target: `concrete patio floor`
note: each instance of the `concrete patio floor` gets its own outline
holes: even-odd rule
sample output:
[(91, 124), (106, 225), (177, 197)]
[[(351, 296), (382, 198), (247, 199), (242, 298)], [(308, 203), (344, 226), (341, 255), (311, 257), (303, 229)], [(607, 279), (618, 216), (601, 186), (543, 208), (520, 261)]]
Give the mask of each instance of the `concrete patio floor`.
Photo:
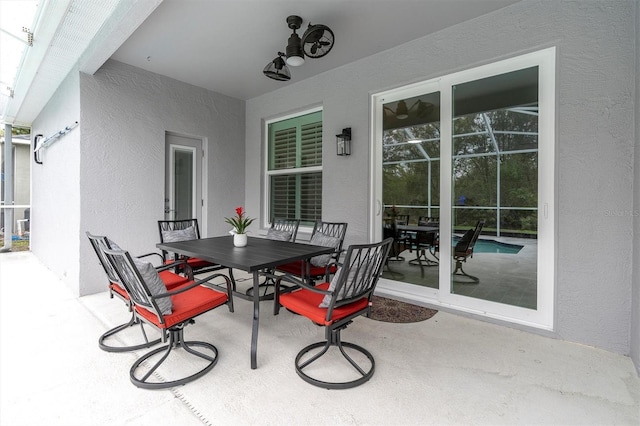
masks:
[(262, 303), (257, 370), (249, 369), (252, 304), (237, 298), (235, 314), (222, 307), (200, 317), (184, 331), (188, 339), (202, 339), (217, 345), (221, 359), (211, 373), (187, 385), (168, 390), (152, 391), (135, 388), (129, 381), (129, 367), (143, 351), (128, 353), (105, 353), (98, 348), (97, 339), (104, 331), (129, 319), (122, 301), (108, 298), (108, 292), (77, 298), (29, 252), (0, 253), (0, 425), (141, 425), (162, 424), (193, 425), (259, 424), (318, 425), (418, 425), (431, 424), (490, 425), (537, 424), (572, 425), (640, 425), (640, 382), (630, 358), (591, 347), (552, 339), (443, 312), (424, 322), (408, 324), (381, 323), (361, 316), (343, 332), (343, 338), (368, 348), (376, 358), (376, 372), (370, 382), (350, 390), (324, 390), (305, 383), (296, 374), (292, 362), (299, 349), (323, 338), (323, 329), (286, 311), (275, 317), (271, 313), (272, 302)]

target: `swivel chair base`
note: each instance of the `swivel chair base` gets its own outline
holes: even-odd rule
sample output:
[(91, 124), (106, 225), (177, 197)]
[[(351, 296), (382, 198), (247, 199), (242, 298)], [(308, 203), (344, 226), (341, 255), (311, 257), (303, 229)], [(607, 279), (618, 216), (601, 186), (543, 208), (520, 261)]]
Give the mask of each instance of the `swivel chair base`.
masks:
[[(147, 336), (142, 322), (138, 321), (134, 314), (129, 322), (120, 325), (109, 330), (100, 336), (98, 340), (99, 348), (107, 352), (117, 353), (133, 351), (141, 349), (149, 348), (161, 342), (160, 338), (150, 341)], [(107, 340), (111, 337), (122, 331), (134, 326), (139, 324), (144, 338), (144, 343), (126, 346), (115, 346), (107, 343)]]
[[(218, 358), (218, 351), (215, 346), (206, 342), (196, 341), (184, 341), (183, 334), (183, 324), (169, 330), (169, 340), (168, 344), (153, 350), (144, 355), (133, 364), (130, 371), (130, 380), (135, 386), (146, 389), (164, 389), (182, 385), (193, 381), (207, 373), (217, 364)], [(195, 356), (208, 361), (207, 365), (191, 375), (178, 379), (167, 381), (150, 381), (149, 379), (156, 371), (167, 359), (172, 351), (175, 347), (181, 347), (187, 352)], [(146, 363), (150, 358), (164, 351), (165, 353), (142, 377), (136, 376), (136, 371), (141, 365)], [(192, 349), (196, 346), (204, 348), (211, 352), (211, 355)], [(161, 373), (157, 373), (156, 377), (162, 377)]]
[[(374, 373), (375, 367), (375, 362), (371, 353), (362, 347), (348, 342), (342, 342), (338, 339), (333, 345), (330, 341), (314, 343), (302, 349), (295, 358), (295, 366), (297, 374), (306, 382), (319, 387), (329, 389), (349, 389), (360, 385), (370, 380)], [(339, 382), (331, 382), (318, 379), (306, 374), (303, 369), (323, 356), (331, 346), (337, 346), (344, 357), (358, 372), (362, 376), (357, 379), (351, 381)], [(366, 370), (355, 362), (345, 351), (345, 347), (350, 348), (366, 356), (370, 362), (370, 366)], [(309, 359), (301, 363), (301, 359), (309, 352), (318, 348), (323, 348), (320, 352), (313, 356)]]

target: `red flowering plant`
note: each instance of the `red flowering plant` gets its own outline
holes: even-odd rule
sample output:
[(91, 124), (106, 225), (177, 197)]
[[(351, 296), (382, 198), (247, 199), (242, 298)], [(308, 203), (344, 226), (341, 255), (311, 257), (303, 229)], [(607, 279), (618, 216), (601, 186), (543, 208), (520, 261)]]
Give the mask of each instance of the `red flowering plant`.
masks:
[(247, 217), (243, 207), (236, 207), (236, 216), (229, 218), (225, 217), (225, 221), (231, 225), (232, 225), (236, 234), (243, 234), (246, 232), (246, 228), (256, 219)]

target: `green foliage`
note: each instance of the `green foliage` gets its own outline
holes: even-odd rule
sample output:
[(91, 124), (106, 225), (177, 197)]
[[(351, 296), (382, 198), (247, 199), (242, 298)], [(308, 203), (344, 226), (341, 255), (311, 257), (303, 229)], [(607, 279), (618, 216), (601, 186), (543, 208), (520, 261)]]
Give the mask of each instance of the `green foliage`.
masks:
[[(482, 219), (486, 221), (485, 227), (496, 227), (496, 207), (500, 206), (500, 228), (536, 232), (538, 188), (537, 135), (538, 124), (536, 115), (519, 113), (509, 109), (457, 116), (453, 122), (452, 204), (465, 206), (454, 210), (454, 226), (474, 226), (477, 220)], [(385, 132), (383, 152), (383, 183), (384, 205), (398, 205), (398, 214), (410, 214), (414, 223), (418, 216), (427, 216), (427, 205), (437, 212), (440, 202), (439, 190), (440, 182), (440, 158), (439, 122)], [(423, 141), (417, 144), (406, 143), (411, 136)], [(469, 209), (468, 206), (480, 206), (486, 209)], [(510, 210), (509, 207), (525, 208), (527, 210)], [(488, 132), (487, 125), (491, 126), (492, 132)], [(431, 184), (429, 192), (429, 175)]]
[[(12, 135), (26, 135), (30, 134), (31, 129), (29, 128), (16, 127), (12, 127)], [(4, 137), (5, 135), (5, 128), (3, 125), (0, 129), (0, 137)]]

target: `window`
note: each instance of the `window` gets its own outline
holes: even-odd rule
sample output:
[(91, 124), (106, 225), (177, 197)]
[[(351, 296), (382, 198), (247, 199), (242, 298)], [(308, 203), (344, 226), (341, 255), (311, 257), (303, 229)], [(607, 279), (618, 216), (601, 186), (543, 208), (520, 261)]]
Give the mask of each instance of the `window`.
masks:
[(268, 195), (268, 221), (276, 217), (289, 218), (299, 218), (302, 225), (310, 225), (322, 218), (322, 111), (316, 111), (311, 113), (268, 124), (268, 165), (267, 169)]

